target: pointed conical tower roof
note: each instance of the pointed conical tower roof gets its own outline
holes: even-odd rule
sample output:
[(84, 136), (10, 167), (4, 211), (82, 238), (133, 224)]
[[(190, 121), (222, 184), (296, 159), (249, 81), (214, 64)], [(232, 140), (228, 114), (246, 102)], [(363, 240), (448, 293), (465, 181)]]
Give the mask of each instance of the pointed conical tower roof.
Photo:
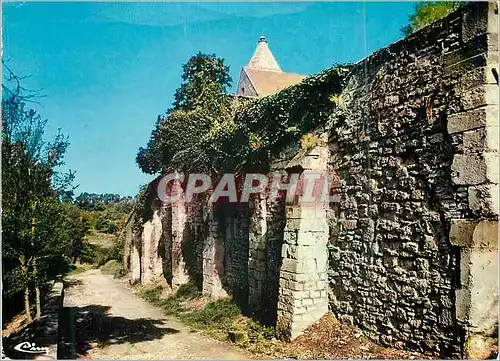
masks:
[(278, 64), (276, 60), (270, 50), (265, 37), (261, 36), (253, 56), (252, 57), (247, 66), (247, 68), (264, 70), (275, 71), (281, 72), (281, 69)]
[(300, 83), (306, 77), (302, 75), (283, 72), (269, 49), (266, 39), (261, 36), (253, 56), (247, 66), (242, 69), (236, 93), (237, 96), (255, 98), (259, 98), (273, 94), (290, 86)]

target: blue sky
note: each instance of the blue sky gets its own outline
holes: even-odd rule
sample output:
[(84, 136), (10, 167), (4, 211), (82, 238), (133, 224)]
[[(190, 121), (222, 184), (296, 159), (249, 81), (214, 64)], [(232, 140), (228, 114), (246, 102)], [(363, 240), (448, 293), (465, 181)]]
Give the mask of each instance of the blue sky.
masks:
[(248, 62), (261, 35), (267, 37), (270, 48), (284, 71), (309, 75), (319, 72), (335, 63), (354, 62), (401, 38), (400, 28), (407, 23), (408, 15), (413, 11), (413, 3), (203, 3), (3, 3), (3, 51), (9, 65), (18, 75), (29, 76), (23, 83), (29, 89), (42, 89), (41, 106), (33, 105), (44, 118), (49, 118), (47, 136), (54, 135), (59, 127), (71, 139), (65, 167), (76, 172), (77, 192), (114, 193), (134, 196), (140, 186), (153, 178), (142, 173), (135, 163), (135, 156), (139, 147), (146, 144), (157, 117), (172, 104), (174, 91), (180, 83), (181, 67), (196, 52), (215, 53), (230, 65), (234, 89), (242, 66)]

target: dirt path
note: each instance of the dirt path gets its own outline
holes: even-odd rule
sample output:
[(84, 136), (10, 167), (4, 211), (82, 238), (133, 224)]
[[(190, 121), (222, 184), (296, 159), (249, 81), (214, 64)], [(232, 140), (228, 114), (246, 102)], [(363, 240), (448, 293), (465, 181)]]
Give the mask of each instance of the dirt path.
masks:
[(191, 330), (174, 318), (165, 316), (161, 310), (143, 300), (133, 293), (124, 283), (103, 274), (98, 270), (91, 270), (68, 278), (68, 286), (65, 291), (64, 304), (67, 321), (62, 327), (61, 333), (66, 335), (66, 339), (76, 345), (72, 352), (78, 358), (108, 359), (247, 359), (252, 356), (229, 344), (216, 341)]

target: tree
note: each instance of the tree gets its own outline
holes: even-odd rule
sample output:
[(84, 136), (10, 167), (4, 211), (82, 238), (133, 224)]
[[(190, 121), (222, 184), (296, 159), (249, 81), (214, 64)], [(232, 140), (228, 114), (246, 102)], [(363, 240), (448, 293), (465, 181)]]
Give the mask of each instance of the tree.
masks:
[(144, 173), (151, 174), (160, 173), (172, 168), (181, 168), (188, 164), (192, 165), (203, 162), (199, 159), (191, 159), (188, 155), (194, 153), (189, 151), (199, 148), (205, 138), (209, 137), (227, 115), (230, 104), (229, 98), (225, 94), (232, 81), (229, 75), (229, 67), (225, 65), (223, 59), (217, 58), (215, 54), (209, 55), (199, 53), (189, 59), (183, 67), (182, 84), (176, 91), (172, 109), (168, 110), (165, 116), (158, 116), (154, 130), (146, 147), (141, 147), (136, 158), (136, 162)]
[[(218, 98), (222, 94), (226, 92), (227, 88), (231, 86), (232, 79), (229, 75), (229, 67), (224, 64), (224, 60), (216, 57), (215, 54), (209, 55), (198, 52), (198, 54), (190, 58), (183, 66), (182, 84), (176, 91), (173, 104), (175, 110), (192, 110), (201, 105), (206, 106), (214, 100), (213, 97)], [(217, 102), (211, 105), (217, 106)], [(210, 92), (212, 97), (208, 96)]]
[(26, 103), (30, 99), (23, 94), (18, 78), (4, 65), (8, 80), (14, 80), (16, 86), (10, 88), (3, 84), (2, 113), (2, 179), (3, 235), (2, 250), (4, 295), (7, 297), (21, 291), (24, 293), (24, 305), (28, 321), (32, 320), (30, 309), (30, 289), (34, 289), (36, 301), (36, 317), (39, 318), (41, 311), (40, 288), (46, 279), (49, 270), (59, 263), (70, 251), (67, 225), (64, 224), (64, 213), (61, 208), (60, 195), (71, 191), (70, 185), (74, 177), (73, 173), (60, 173), (55, 170), (63, 163), (63, 158), (69, 143), (67, 137), (59, 132), (51, 142), (45, 142), (44, 137), (45, 121), (33, 110), (27, 108)]
[(75, 198), (74, 203), (80, 208), (84, 210), (92, 210), (101, 211), (105, 209), (107, 205), (115, 204), (123, 202), (132, 201), (132, 197), (122, 197), (118, 194), (108, 194), (110, 193), (103, 194), (99, 194), (93, 193), (83, 192)]
[(407, 36), (438, 20), (443, 18), (460, 7), (468, 3), (465, 2), (455, 1), (435, 1), (433, 2), (420, 2), (415, 5), (414, 13), (409, 16), (409, 23), (401, 29), (402, 33)]

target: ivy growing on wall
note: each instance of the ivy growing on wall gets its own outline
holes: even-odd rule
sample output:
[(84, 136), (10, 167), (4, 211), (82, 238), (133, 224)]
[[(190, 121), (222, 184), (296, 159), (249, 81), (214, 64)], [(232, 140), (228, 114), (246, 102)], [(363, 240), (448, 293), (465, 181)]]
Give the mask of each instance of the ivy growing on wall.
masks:
[[(320, 125), (326, 123), (329, 116), (338, 104), (332, 100), (332, 96), (338, 96), (346, 84), (350, 66), (342, 65), (328, 69), (317, 75), (306, 78), (299, 84), (292, 86), (273, 95), (261, 99), (243, 109), (235, 115), (235, 122), (238, 126), (239, 133), (231, 144), (234, 148), (238, 144), (238, 151), (232, 153), (241, 156), (230, 164), (225, 163), (224, 170), (266, 169), (269, 165), (270, 160), (278, 154), (288, 143), (300, 141), (301, 137)], [(243, 139), (245, 142), (235, 143)]]
[[(197, 106), (187, 109), (174, 109), (165, 118), (160, 118), (152, 136), (153, 142), (161, 146), (142, 149), (138, 157), (138, 164), (146, 171), (153, 173), (160, 173), (173, 170), (184, 171), (210, 172), (215, 175), (224, 172), (242, 173), (246, 171), (264, 171), (268, 168), (270, 160), (280, 152), (290, 142), (300, 140), (302, 136), (321, 124), (325, 124), (329, 115), (339, 105), (335, 100), (345, 86), (350, 65), (339, 65), (307, 78), (299, 84), (292, 86), (273, 95), (257, 100), (232, 97), (224, 94), (222, 87), (213, 86), (216, 82), (210, 80), (201, 85), (204, 101), (194, 102)], [(156, 165), (152, 167), (144, 166), (145, 163)], [(141, 164), (140, 157), (148, 161)], [(227, 67), (218, 67), (227, 71)]]

